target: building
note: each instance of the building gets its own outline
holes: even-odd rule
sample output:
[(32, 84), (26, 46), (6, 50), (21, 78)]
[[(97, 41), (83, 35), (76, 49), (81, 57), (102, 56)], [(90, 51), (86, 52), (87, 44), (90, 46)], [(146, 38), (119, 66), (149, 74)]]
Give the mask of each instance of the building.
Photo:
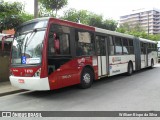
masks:
[(119, 26), (120, 25), (125, 23), (129, 23), (129, 25), (133, 26), (137, 24), (138, 24), (147, 32), (145, 33), (152, 34), (156, 34), (160, 33), (160, 10), (153, 8), (151, 9), (144, 9), (134, 10), (130, 13), (126, 15), (120, 16)]

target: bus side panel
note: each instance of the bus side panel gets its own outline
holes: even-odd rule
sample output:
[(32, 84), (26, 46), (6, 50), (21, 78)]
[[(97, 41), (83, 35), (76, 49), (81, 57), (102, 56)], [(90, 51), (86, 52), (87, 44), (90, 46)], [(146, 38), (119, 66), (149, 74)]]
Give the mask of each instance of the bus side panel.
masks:
[(155, 65), (157, 62), (157, 52), (155, 51), (151, 51), (148, 55), (148, 66), (151, 66), (151, 61), (153, 57), (154, 63)]
[(95, 67), (93, 67), (95, 74), (95, 79), (99, 78), (98, 77), (97, 62), (97, 58), (87, 57), (79, 57), (77, 58), (76, 58), (64, 64), (59, 68), (56, 70), (50, 75), (49, 74), (49, 78), (50, 88), (51, 90), (60, 88), (73, 85), (78, 84), (80, 83), (81, 73), (84, 67), (89, 65), (90, 66), (92, 67), (92, 65)]
[(109, 65), (110, 67), (109, 76), (111, 76), (127, 72), (128, 68), (128, 62), (131, 61), (132, 61), (133, 65), (133, 69), (135, 70), (135, 55), (118, 55), (116, 56), (109, 56)]
[(79, 77), (78, 77), (80, 73), (80, 67), (79, 69), (78, 64), (76, 60), (77, 59), (74, 59), (64, 64), (59, 68), (55, 70), (52, 74), (49, 75), (49, 81), (51, 90), (60, 88), (72, 85), (77, 84), (80, 82)]
[(145, 55), (143, 54), (141, 54), (141, 68), (145, 68), (146, 66), (145, 59)]

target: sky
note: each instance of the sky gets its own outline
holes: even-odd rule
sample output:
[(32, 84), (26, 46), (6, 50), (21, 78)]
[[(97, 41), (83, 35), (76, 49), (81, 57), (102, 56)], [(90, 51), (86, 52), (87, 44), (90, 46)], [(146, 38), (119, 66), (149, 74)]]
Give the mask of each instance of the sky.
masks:
[[(78, 10), (82, 10), (80, 9), (87, 10), (93, 12), (97, 14), (100, 14), (104, 16), (104, 18), (109, 18), (113, 19), (118, 20), (120, 16), (124, 15), (128, 13), (132, 12), (132, 10), (147, 8), (155, 8), (160, 9), (160, 1), (158, 0), (68, 0), (68, 5), (57, 13), (60, 15), (62, 15), (64, 11), (70, 8), (74, 8)], [(33, 14), (34, 12), (34, 0), (3, 0), (6, 1), (17, 1), (21, 2), (25, 4), (25, 10), (29, 13)]]

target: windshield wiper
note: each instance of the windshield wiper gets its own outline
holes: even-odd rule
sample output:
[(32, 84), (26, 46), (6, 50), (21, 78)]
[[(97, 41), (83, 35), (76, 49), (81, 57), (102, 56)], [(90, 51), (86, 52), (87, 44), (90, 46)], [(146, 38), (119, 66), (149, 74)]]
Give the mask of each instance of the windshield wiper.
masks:
[[(34, 35), (32, 34), (38, 32), (37, 31), (37, 29), (34, 29), (31, 33), (31, 34), (28, 38), (27, 36), (27, 39), (25, 43), (25, 46), (26, 48), (31, 41)], [(27, 41), (30, 40), (29, 42)]]
[[(31, 33), (29, 37), (28, 36), (24, 46), (24, 56), (26, 51), (26, 48), (31, 41), (32, 39), (35, 34), (34, 33), (36, 33), (37, 32), (37, 29), (35, 29)], [(27, 41), (30, 40), (29, 42)], [(33, 34), (34, 34), (34, 35)]]

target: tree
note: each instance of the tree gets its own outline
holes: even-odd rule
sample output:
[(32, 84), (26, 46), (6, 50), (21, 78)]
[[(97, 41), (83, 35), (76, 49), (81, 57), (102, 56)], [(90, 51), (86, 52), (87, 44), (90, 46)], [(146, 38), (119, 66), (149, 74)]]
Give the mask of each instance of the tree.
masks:
[(55, 18), (57, 15), (57, 11), (61, 9), (68, 4), (68, 1), (66, 0), (39, 0), (39, 1), (45, 9), (51, 12), (52, 16), (54, 15), (54, 10), (55, 12)]
[(64, 11), (64, 15), (60, 18), (63, 19), (74, 22), (79, 22), (80, 20), (80, 23), (84, 24), (88, 24), (88, 18), (89, 14), (88, 11), (84, 10), (77, 11), (76, 9), (72, 8), (66, 11)]
[(54, 16), (53, 14), (52, 16), (52, 13), (44, 7), (43, 6), (40, 2), (38, 5), (38, 15), (39, 17), (43, 17)]
[(18, 2), (8, 3), (10, 2), (5, 2), (1, 0), (0, 9), (1, 13), (0, 14), (0, 32), (4, 31), (3, 30), (16, 28), (18, 26), (25, 21), (30, 20), (28, 19), (32, 19), (32, 15), (28, 14), (23, 12), (24, 8), (24, 5), (22, 3)]
[(103, 24), (102, 26), (103, 22), (103, 16), (102, 15), (98, 15), (93, 13), (90, 13), (89, 20), (89, 21), (88, 25), (97, 27), (102, 28), (103, 28)]
[(160, 34), (153, 35), (151, 34), (148, 35), (145, 31), (143, 27), (139, 26), (141, 25), (139, 24), (138, 23), (134, 25), (129, 25), (132, 23), (125, 23), (121, 25), (117, 28), (117, 30), (115, 31), (128, 34), (133, 35), (137, 37), (139, 37), (152, 40), (156, 41), (160, 40)]
[(79, 22), (77, 21), (80, 20), (80, 23), (92, 26), (101, 28), (105, 29), (112, 30), (114, 31), (117, 27), (117, 22), (113, 20), (107, 19), (103, 20), (103, 16), (101, 15), (96, 14), (88, 11), (86, 10), (82, 10), (76, 11), (78, 10), (72, 8), (64, 12), (64, 15), (60, 18), (67, 20), (75, 22)]
[(118, 23), (114, 20), (110, 19), (105, 19), (107, 20), (102, 21), (102, 27), (101, 28), (114, 31), (116, 30), (117, 26)]
[(19, 15), (22, 20), (22, 22), (28, 21), (32, 19), (34, 19), (34, 15), (23, 12), (24, 13), (22, 13)]

